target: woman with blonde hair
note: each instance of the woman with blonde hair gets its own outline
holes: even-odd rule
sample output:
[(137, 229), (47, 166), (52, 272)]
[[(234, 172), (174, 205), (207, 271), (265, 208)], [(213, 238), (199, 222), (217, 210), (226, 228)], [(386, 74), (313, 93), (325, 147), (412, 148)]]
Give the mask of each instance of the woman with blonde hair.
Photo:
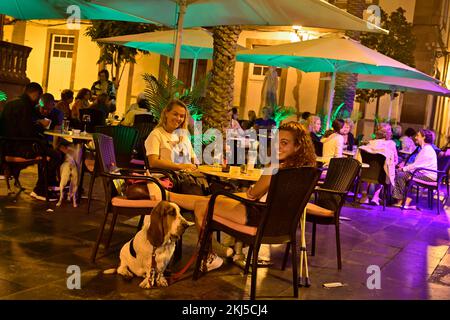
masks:
[(145, 150), (151, 167), (156, 168), (175, 170), (183, 170), (192, 171), (197, 169), (195, 163), (195, 155), (189, 137), (188, 126), (189, 112), (187, 107), (181, 100), (171, 100), (168, 104), (162, 111), (158, 125), (149, 135), (145, 142)]
[[(279, 147), (278, 152), (279, 168), (291, 168), (316, 165), (316, 159), (312, 142), (308, 132), (301, 124), (294, 122), (290, 122), (280, 126), (279, 131)], [(258, 212), (247, 212), (246, 207), (241, 203), (233, 199), (223, 197), (219, 197), (216, 202), (214, 214), (237, 223), (253, 226), (258, 225), (259, 219)], [(207, 212), (209, 197), (188, 195), (167, 192), (167, 199), (188, 210), (194, 210), (198, 230), (200, 230), (205, 216)], [(271, 178), (271, 171), (261, 176), (259, 180), (245, 192), (237, 195), (253, 200), (258, 200), (264, 202), (269, 189)], [(206, 266), (208, 271), (218, 268), (222, 265), (223, 259), (218, 256), (214, 253), (210, 253), (207, 260)]]

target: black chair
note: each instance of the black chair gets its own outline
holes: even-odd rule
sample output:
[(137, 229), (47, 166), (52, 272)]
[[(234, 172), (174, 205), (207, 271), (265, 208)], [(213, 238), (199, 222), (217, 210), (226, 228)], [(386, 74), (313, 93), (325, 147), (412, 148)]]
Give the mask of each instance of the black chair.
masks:
[[(447, 194), (443, 202), (444, 205), (449, 195), (449, 180), (450, 160), (450, 156), (441, 156), (437, 158), (437, 164), (438, 170), (434, 171), (429, 169), (419, 168), (415, 170), (410, 178), (407, 183), (404, 191), (404, 195), (403, 199), (402, 208), (404, 208), (407, 195), (410, 190), (413, 186), (417, 186), (416, 195), (416, 204), (419, 200), (419, 192), (420, 188), (425, 188), (428, 192), (428, 205), (431, 210), (433, 207), (433, 199), (434, 189), (437, 193), (437, 213), (440, 214), (440, 207), (441, 203), (440, 196), (440, 191), (439, 187), (445, 182)], [(435, 172), (437, 177), (436, 181), (428, 181), (420, 179), (417, 174), (421, 173), (423, 174), (427, 172)]]
[(156, 123), (153, 115), (149, 114), (136, 114), (134, 120), (134, 126), (141, 123), (146, 123), (144, 124), (150, 123), (154, 125), (152, 126), (156, 126), (157, 123)]
[(160, 188), (162, 195), (162, 200), (165, 200), (165, 191), (157, 179), (143, 175), (139, 175), (123, 174), (123, 171), (112, 173), (113, 169), (117, 169), (114, 148), (114, 144), (112, 138), (103, 134), (96, 133), (94, 136), (94, 143), (95, 143), (99, 173), (102, 178), (106, 201), (105, 204), (104, 219), (100, 227), (96, 242), (95, 242), (91, 256), (91, 261), (95, 262), (99, 246), (102, 240), (105, 227), (108, 219), (109, 213), (113, 214), (108, 237), (105, 246), (105, 250), (109, 248), (115, 225), (118, 215), (123, 215), (132, 217), (140, 215), (141, 217), (137, 230), (139, 231), (142, 226), (145, 215), (149, 215), (154, 207), (160, 202), (156, 200), (129, 200), (115, 192), (114, 181), (119, 179), (128, 180), (145, 180), (149, 182), (153, 182)]
[(370, 153), (362, 149), (359, 149), (361, 154), (362, 162), (369, 165), (369, 168), (362, 168), (361, 173), (358, 180), (358, 184), (356, 190), (354, 198), (355, 201), (362, 182), (365, 182), (375, 184), (379, 184), (383, 186), (383, 212), (384, 210), (389, 198), (389, 194), (390, 184), (386, 182), (387, 177), (386, 172), (384, 169), (384, 165), (386, 160), (385, 156), (381, 154), (376, 154)]
[[(138, 136), (136, 146), (136, 154), (134, 158), (132, 161), (132, 164), (134, 159), (135, 160), (139, 160), (143, 161), (143, 160), (146, 156), (145, 152), (144, 143), (147, 138), (151, 132), (156, 126), (156, 123), (152, 122), (135, 122), (133, 128), (135, 128), (138, 132)], [(147, 116), (149, 115), (144, 115)]]
[(310, 203), (306, 206), (306, 221), (313, 223), (312, 236), (312, 251), (311, 255), (315, 256), (316, 234), (316, 224), (335, 225), (336, 237), (337, 261), (338, 269), (342, 269), (340, 240), (339, 221), (340, 212), (345, 200), (347, 194), (351, 188), (361, 168), (361, 163), (353, 158), (331, 158), (325, 180), (321, 186), (316, 188), (316, 198), (314, 204)]
[[(82, 122), (82, 120), (84, 115), (89, 115), (90, 117), (90, 122), (86, 124), (86, 131), (90, 133), (92, 133), (96, 132), (95, 129), (98, 126), (104, 126), (106, 118), (105, 114), (101, 111), (97, 109), (89, 108), (85, 109), (80, 109), (80, 118)], [(84, 126), (82, 128), (84, 131)]]
[[(198, 279), (203, 261), (207, 258), (212, 232), (217, 231), (222, 231), (245, 243), (250, 245), (247, 258), (244, 274), (248, 274), (251, 260), (252, 264), (251, 289), (250, 298), (254, 300), (256, 292), (257, 262), (261, 244), (291, 244), (294, 249), (292, 253), (292, 262), (293, 288), (294, 296), (298, 297), (297, 243), (296, 232), (302, 215), (319, 177), (319, 170), (311, 167), (281, 169), (272, 178), (267, 197), (267, 203), (249, 200), (227, 192), (217, 192), (210, 199), (200, 248), (193, 277), (194, 281)], [(258, 226), (241, 225), (220, 217), (214, 216), (214, 207), (218, 196), (225, 196), (240, 202), (246, 206), (247, 210), (258, 210), (261, 218)]]
[[(48, 195), (48, 187), (47, 174), (48, 166), (46, 150), (46, 141), (41, 139), (33, 138), (21, 138), (3, 137), (0, 137), (0, 167), (5, 177), (8, 193), (11, 193), (10, 179), (14, 177), (14, 183), (17, 188), (19, 188), (19, 193), (24, 190), (20, 182), (19, 178), (21, 170), (22, 170), (29, 166), (37, 164), (43, 168), (44, 184), (46, 192), (46, 205), (49, 206)], [(15, 156), (15, 150), (19, 144), (21, 146), (29, 146), (30, 156), (25, 158), (26, 157)]]

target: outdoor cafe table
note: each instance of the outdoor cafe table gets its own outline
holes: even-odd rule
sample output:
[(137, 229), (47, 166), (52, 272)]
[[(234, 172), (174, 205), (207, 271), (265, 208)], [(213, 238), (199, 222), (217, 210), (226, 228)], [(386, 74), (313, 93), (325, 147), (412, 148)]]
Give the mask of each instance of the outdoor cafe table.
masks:
[(254, 169), (248, 170), (251, 172), (245, 173), (241, 173), (239, 167), (239, 173), (227, 172), (222, 172), (222, 167), (215, 166), (209, 165), (200, 165), (198, 168), (200, 172), (206, 175), (220, 178), (230, 180), (245, 181), (254, 182), (258, 181), (262, 173), (262, 169)]

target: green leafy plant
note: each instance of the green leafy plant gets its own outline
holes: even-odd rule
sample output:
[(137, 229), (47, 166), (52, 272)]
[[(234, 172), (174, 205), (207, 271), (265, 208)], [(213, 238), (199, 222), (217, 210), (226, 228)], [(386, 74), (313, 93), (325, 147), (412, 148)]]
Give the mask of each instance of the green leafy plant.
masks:
[[(333, 111), (331, 115), (330, 124), (336, 119), (340, 118), (344, 119), (346, 118), (350, 118), (350, 113), (346, 110), (344, 110), (341, 114), (341, 109), (342, 109), (344, 105), (344, 101)], [(319, 112), (317, 115), (320, 117), (321, 121), (321, 126), (322, 126), (321, 130), (321, 134), (324, 134), (327, 129), (328, 114), (327, 114), (323, 112)]]
[(276, 122), (276, 126), (279, 127), (280, 123), (285, 119), (289, 117), (297, 114), (297, 110), (293, 107), (275, 105), (271, 107), (272, 111), (272, 119)]
[(195, 121), (201, 121), (204, 111), (202, 103), (204, 91), (209, 79), (209, 75), (197, 82), (192, 89), (188, 88), (184, 83), (173, 75), (168, 65), (163, 65), (163, 71), (166, 76), (164, 76), (159, 79), (154, 76), (146, 73), (142, 76), (146, 84), (145, 94), (150, 106), (150, 110), (155, 119), (159, 120), (162, 111), (171, 99), (177, 99), (183, 101), (188, 107), (190, 114)]
[(5, 92), (1, 91), (0, 92), (0, 101), (6, 101), (7, 99), (7, 94)]

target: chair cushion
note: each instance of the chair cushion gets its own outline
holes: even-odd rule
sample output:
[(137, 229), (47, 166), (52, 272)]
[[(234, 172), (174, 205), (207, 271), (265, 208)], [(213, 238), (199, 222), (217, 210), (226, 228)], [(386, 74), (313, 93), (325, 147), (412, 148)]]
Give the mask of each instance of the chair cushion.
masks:
[(134, 165), (145, 166), (145, 164), (144, 160), (134, 159), (133, 159), (129, 162)]
[(334, 216), (334, 212), (332, 210), (326, 209), (312, 203), (308, 203), (306, 207), (306, 214), (308, 215), (312, 215), (322, 217), (330, 217), (330, 218)]
[(124, 197), (118, 196), (113, 198), (112, 197), (111, 204), (114, 206), (118, 207), (139, 208), (151, 208), (156, 207), (156, 205), (161, 201), (157, 200), (129, 200)]
[(87, 169), (91, 172), (93, 172), (94, 171), (95, 161), (94, 159), (86, 159), (85, 161), (85, 165)]
[(413, 181), (420, 184), (434, 187), (437, 187), (437, 182), (435, 181), (429, 181), (418, 179), (419, 178), (414, 178)]
[(255, 236), (257, 232), (257, 228), (255, 227), (245, 225), (237, 223), (233, 221), (227, 219), (220, 216), (214, 215), (213, 220), (226, 226), (237, 231), (248, 234), (248, 235)]
[(37, 157), (32, 159), (22, 158), (24, 157), (9, 156), (5, 156), (5, 161), (8, 162), (21, 163), (32, 162), (42, 160), (42, 157), (40, 156)]

